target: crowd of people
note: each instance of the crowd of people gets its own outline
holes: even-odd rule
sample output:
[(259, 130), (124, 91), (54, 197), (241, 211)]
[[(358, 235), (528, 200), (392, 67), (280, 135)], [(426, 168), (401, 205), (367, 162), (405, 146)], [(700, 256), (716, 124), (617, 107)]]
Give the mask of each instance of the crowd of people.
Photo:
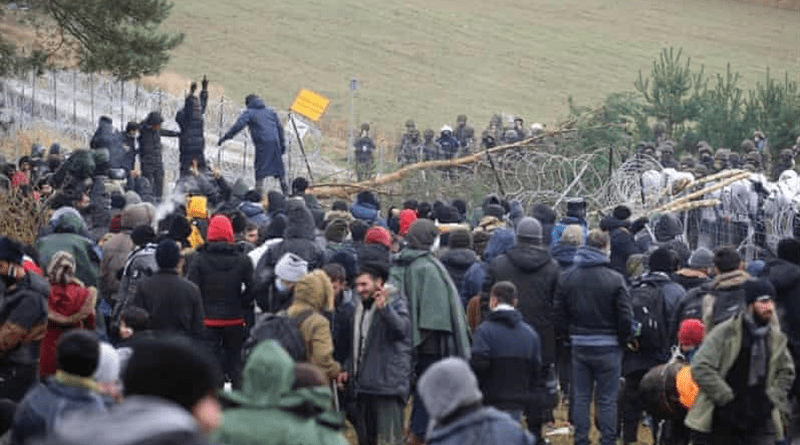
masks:
[[(359, 444), (548, 443), (556, 406), (566, 406), (575, 444), (588, 444), (592, 424), (599, 430), (601, 444), (636, 443), (643, 427), (661, 444), (787, 444), (800, 438), (800, 383), (794, 368), (800, 354), (800, 241), (787, 237), (761, 259), (746, 262), (733, 246), (690, 249), (679, 213), (634, 217), (624, 204), (592, 223), (584, 198), (568, 199), (564, 216), (543, 203), (530, 206), (490, 193), (478, 204), (459, 199), (430, 202), (413, 199), (385, 209), (373, 191), (361, 190), (352, 202), (338, 200), (325, 205), (307, 191), (310, 183), (300, 176), (287, 185), (280, 156), (285, 145), (278, 120), (256, 95), (246, 97), (247, 108), (219, 144), (249, 125), (255, 146), (267, 147), (256, 158), (256, 187), (209, 170), (203, 156), (202, 118), (209, 83), (204, 78), (198, 99), (194, 84), (176, 118), (182, 130), (169, 135), (156, 111), (121, 135), (104, 116), (89, 148), (65, 156), (58, 143), (5, 165), (0, 183), (5, 195), (35, 202), (48, 218), (31, 243), (0, 235), (0, 416), (6, 440), (13, 444), (52, 443), (168, 444), (344, 443), (347, 421)], [(434, 149), (425, 150), (411, 121), (400, 149), (403, 162), (458, 156), (475, 145), (466, 117), (459, 116), (456, 130), (445, 128)], [(180, 137), (180, 176), (171, 199), (164, 200), (160, 136)], [(510, 130), (494, 119), (480, 143), (513, 142), (529, 136), (520, 118)], [(659, 142), (657, 146), (665, 168), (671, 161), (668, 140)], [(731, 168), (730, 157), (712, 162), (713, 169)], [(281, 190), (267, 190), (266, 177), (275, 177)], [(748, 162), (766, 145), (756, 140)], [(363, 126), (360, 141), (364, 145), (370, 128)]]

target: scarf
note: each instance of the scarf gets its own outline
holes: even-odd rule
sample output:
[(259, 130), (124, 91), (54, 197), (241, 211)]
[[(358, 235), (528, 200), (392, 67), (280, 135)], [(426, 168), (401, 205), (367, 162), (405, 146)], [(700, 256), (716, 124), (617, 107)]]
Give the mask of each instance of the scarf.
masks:
[(745, 327), (748, 331), (752, 339), (750, 353), (750, 362), (749, 373), (747, 382), (748, 386), (755, 386), (766, 377), (767, 365), (768, 360), (767, 353), (767, 338), (770, 328), (769, 323), (762, 325), (756, 322), (751, 312), (746, 312), (743, 317)]

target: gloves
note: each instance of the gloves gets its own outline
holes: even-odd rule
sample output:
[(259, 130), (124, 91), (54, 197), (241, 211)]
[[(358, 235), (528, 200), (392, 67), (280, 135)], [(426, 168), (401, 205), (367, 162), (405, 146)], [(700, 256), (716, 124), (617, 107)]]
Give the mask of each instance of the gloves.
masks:
[(205, 74), (201, 82), (202, 88), (204, 91), (208, 89), (208, 84), (209, 82)]
[(220, 146), (228, 139), (224, 137), (222, 138), (220, 138), (218, 142), (217, 146)]
[(190, 86), (190, 94), (194, 94), (197, 88), (197, 84), (196, 82), (192, 82)]

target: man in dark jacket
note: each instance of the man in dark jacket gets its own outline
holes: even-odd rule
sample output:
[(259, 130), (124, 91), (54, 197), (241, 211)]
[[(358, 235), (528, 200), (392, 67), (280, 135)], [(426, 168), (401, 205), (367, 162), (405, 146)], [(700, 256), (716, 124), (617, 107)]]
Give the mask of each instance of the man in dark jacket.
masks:
[(208, 101), (208, 81), (205, 75), (202, 81), (202, 89), (199, 95), (199, 100), (194, 94), (198, 85), (193, 82), (190, 87), (190, 94), (186, 97), (183, 108), (176, 113), (175, 119), (180, 128), (179, 147), (180, 176), (189, 176), (193, 161), (197, 161), (197, 168), (202, 172), (206, 170), (206, 163), (204, 155), (204, 121), (203, 117)]
[(246, 110), (241, 113), (237, 121), (219, 141), (218, 146), (232, 138), (247, 125), (255, 148), (255, 162), (254, 166), (256, 185), (257, 190), (264, 190), (264, 178), (269, 176), (275, 178), (279, 181), (283, 194), (289, 194), (288, 186), (286, 181), (283, 161), (281, 156), (286, 153), (286, 147), (283, 130), (279, 119), (276, 113), (266, 106), (261, 98), (254, 94), (249, 94), (245, 99)]
[(517, 290), (513, 283), (506, 280), (493, 284), (490, 294), (489, 306), (492, 311), (484, 322), (479, 325), (475, 332), (472, 348), (471, 364), (479, 382), (487, 404), (509, 413), (516, 420), (520, 421), (523, 412), (528, 411), (533, 399), (537, 396), (538, 388), (542, 383), (540, 346), (539, 335), (523, 319), (522, 314), (515, 309), (517, 302)]
[(627, 278), (627, 274), (626, 263), (631, 254), (639, 253), (634, 238), (629, 229), (630, 224), (628, 220), (631, 216), (631, 212), (629, 208), (625, 206), (618, 206), (614, 208), (612, 215), (602, 219), (600, 223), (600, 228), (609, 232), (611, 249), (610, 258), (610, 263), (612, 268)]
[(108, 411), (106, 405), (96, 389), (96, 384), (91, 378), (98, 365), (100, 356), (100, 346), (96, 337), (91, 331), (77, 329), (65, 333), (59, 340), (57, 348), (58, 370), (54, 376), (32, 388), (18, 406), (14, 418), (11, 437), (11, 445), (22, 445), (45, 437), (58, 424), (71, 414), (83, 415)]
[(163, 118), (159, 111), (154, 111), (149, 113), (145, 120), (139, 126), (140, 133), (138, 138), (141, 169), (141, 175), (149, 180), (152, 187), (152, 192), (155, 196), (156, 200), (160, 201), (163, 193), (164, 168), (162, 156), (162, 151), (161, 136), (174, 137), (180, 136), (178, 132), (162, 129)]
[(710, 282), (714, 266), (713, 259), (714, 253), (704, 247), (700, 247), (690, 254), (687, 267), (679, 269), (673, 276), (674, 281), (682, 286), (687, 292)]
[(99, 149), (106, 148), (109, 152), (109, 160), (110, 168), (124, 168), (127, 172), (131, 168), (127, 168), (128, 154), (124, 147), (124, 138), (122, 134), (113, 127), (113, 122), (111, 118), (107, 116), (100, 116), (98, 127), (90, 142), (90, 148), (95, 149)]
[(203, 302), (205, 317), (206, 336), (222, 367), (235, 388), (241, 388), (241, 350), (246, 334), (246, 319), (253, 316), (253, 297), (250, 289), (252, 280), (253, 268), (251, 261), (234, 244), (234, 235), (230, 220), (225, 215), (215, 215), (209, 222), (207, 241), (190, 259), (187, 269), (187, 278), (199, 287)]
[(23, 246), (18, 242), (6, 237), (0, 237), (0, 278), (2, 282), (2, 304), (0, 304), (0, 398), (7, 398), (16, 402), (20, 401), (29, 388), (35, 383), (38, 372), (39, 348), (45, 333), (47, 321), (47, 300), (50, 294), (49, 285), (45, 279), (36, 274), (27, 272), (22, 268), (23, 254)]
[(315, 227), (312, 213), (306, 208), (304, 199), (298, 197), (287, 200), (286, 209), (286, 226), (283, 240), (270, 247), (259, 261), (256, 267), (260, 276), (268, 269), (273, 269), (279, 260), (288, 252), (295, 254), (307, 262), (307, 269), (311, 270), (321, 267), (325, 262), (325, 253), (315, 241)]
[[(553, 301), (560, 270), (548, 251), (542, 247), (543, 236), (540, 223), (533, 217), (524, 217), (517, 226), (516, 245), (506, 253), (499, 256), (490, 263), (483, 287), (483, 291), (488, 293), (493, 284), (500, 281), (511, 281), (519, 291), (519, 309), (525, 321), (535, 329), (541, 340), (542, 371), (547, 373), (556, 361), (556, 343), (555, 328), (553, 324)], [(543, 420), (540, 414), (545, 413), (547, 406), (532, 407), (528, 415), (529, 428), (538, 438)], [(541, 396), (538, 400), (545, 402), (545, 398)]]
[(183, 333), (197, 340), (201, 340), (204, 330), (204, 314), (200, 290), (196, 284), (177, 274), (177, 267), (180, 260), (180, 251), (176, 242), (166, 238), (160, 242), (155, 252), (155, 257), (159, 270), (155, 275), (146, 278), (139, 283), (133, 302), (135, 306), (145, 309), (150, 316), (150, 329), (157, 331), (166, 331)]
[(623, 353), (621, 345), (628, 343), (632, 336), (632, 309), (624, 277), (609, 267), (609, 234), (594, 229), (587, 238), (587, 243), (577, 251), (575, 265), (560, 276), (555, 299), (555, 324), (561, 336), (569, 334), (572, 347), (573, 418), (576, 445), (587, 445), (590, 422), (589, 411), (593, 389), (597, 400), (599, 428), (601, 432), (601, 445), (611, 445), (616, 443), (616, 406)]
[(349, 379), (356, 395), (354, 419), (360, 445), (401, 444), (404, 433), (403, 425), (404, 410), (410, 390), (412, 349), (411, 344), (410, 319), (406, 300), (392, 287), (385, 286), (385, 281), (388, 277), (388, 263), (373, 262), (362, 264), (355, 282), (356, 291), (359, 295), (352, 321), (352, 343), (354, 348), (348, 360), (348, 372), (339, 378), (341, 384)]
[(470, 269), (480, 267), (480, 260), (472, 248), (472, 237), (469, 230), (462, 228), (457, 228), (450, 231), (448, 242), (449, 246), (448, 251), (444, 253), (440, 259), (442, 263), (446, 268), (450, 276), (457, 287), (463, 306), (466, 307), (468, 301), (473, 295), (468, 295), (465, 285), (467, 273)]

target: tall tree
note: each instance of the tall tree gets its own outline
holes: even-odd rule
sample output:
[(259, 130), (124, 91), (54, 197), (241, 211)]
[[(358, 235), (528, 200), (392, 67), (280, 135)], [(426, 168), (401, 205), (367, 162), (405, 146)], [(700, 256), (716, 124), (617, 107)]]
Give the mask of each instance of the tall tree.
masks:
[[(33, 17), (49, 19), (49, 24), (56, 27), (63, 40), (75, 42), (79, 64), (83, 70), (91, 72), (104, 71), (124, 80), (157, 73), (165, 66), (169, 59), (169, 52), (181, 43), (184, 37), (182, 33), (164, 33), (158, 29), (173, 8), (169, 0), (32, 0), (27, 13)], [(48, 57), (67, 47), (58, 43), (48, 50)]]

